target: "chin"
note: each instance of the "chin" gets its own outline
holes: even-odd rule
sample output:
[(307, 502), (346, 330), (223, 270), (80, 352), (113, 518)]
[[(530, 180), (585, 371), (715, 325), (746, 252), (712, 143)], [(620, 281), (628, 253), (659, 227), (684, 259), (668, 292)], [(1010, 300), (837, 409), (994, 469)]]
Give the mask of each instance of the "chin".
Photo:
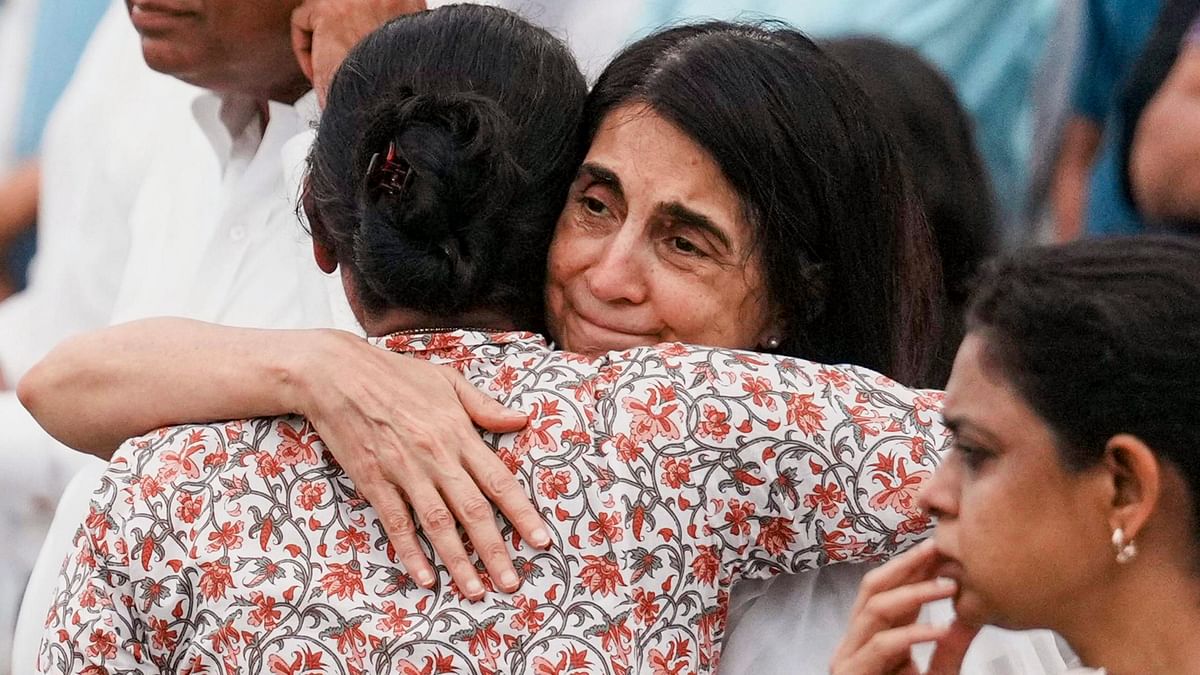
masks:
[(205, 87), (204, 79), (198, 76), (197, 67), (204, 61), (195, 57), (193, 53), (186, 46), (180, 45), (178, 40), (143, 36), (141, 42), (143, 56), (147, 65), (154, 71), (167, 75), (196, 86)]

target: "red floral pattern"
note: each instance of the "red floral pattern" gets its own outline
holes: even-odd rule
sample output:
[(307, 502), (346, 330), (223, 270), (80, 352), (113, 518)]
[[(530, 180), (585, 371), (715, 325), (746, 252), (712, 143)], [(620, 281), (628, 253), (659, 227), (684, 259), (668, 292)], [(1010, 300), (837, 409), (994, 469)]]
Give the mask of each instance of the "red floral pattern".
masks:
[(487, 437), (533, 498), (558, 540), (549, 552), (529, 549), (502, 523), (524, 585), (514, 596), (495, 592), (473, 604), (457, 593), (442, 567), (435, 590), (420, 590), (397, 565), (375, 512), (361, 499), (305, 419), (290, 417), (169, 428), (126, 443), (113, 458), (63, 570), (40, 655), (42, 672), (345, 674), (531, 673), (542, 675), (712, 672), (717, 666), (729, 589), (737, 580), (888, 556), (922, 538), (930, 523), (914, 507), (913, 496), (946, 446), (948, 435), (939, 420), (940, 394), (913, 391), (858, 368), (821, 366), (793, 359), (670, 344), (633, 350), (594, 360), (551, 350), (535, 335), (458, 332), (430, 336), (396, 335), (376, 341), (381, 346), (454, 366), (506, 403), (536, 413), (523, 433)]

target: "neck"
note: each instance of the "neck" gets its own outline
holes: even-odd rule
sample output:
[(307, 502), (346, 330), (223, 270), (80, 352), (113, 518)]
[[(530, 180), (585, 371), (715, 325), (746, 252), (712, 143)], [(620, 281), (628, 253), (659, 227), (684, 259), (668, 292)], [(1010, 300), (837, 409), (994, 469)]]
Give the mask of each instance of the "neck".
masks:
[(1127, 577), (1098, 590), (1098, 597), (1091, 602), (1079, 603), (1069, 626), (1055, 627), (1088, 666), (1104, 668), (1109, 675), (1163, 675), (1188, 672), (1200, 672), (1200, 642), (1194, 638), (1200, 631), (1200, 584), (1191, 570), (1172, 561), (1138, 558), (1129, 564), (1139, 566), (1138, 570), (1129, 570)]
[(491, 310), (469, 311), (456, 316), (439, 316), (407, 310), (389, 310), (385, 312), (361, 317), (361, 322), (369, 337), (380, 337), (401, 331), (434, 330), (451, 330), (473, 328), (507, 331), (520, 329), (511, 319), (498, 312)]

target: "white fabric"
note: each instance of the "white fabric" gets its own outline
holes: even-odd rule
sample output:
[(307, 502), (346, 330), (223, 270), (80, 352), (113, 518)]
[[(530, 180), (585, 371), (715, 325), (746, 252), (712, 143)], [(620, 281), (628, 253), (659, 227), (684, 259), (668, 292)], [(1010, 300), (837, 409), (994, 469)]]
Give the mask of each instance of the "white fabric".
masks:
[(38, 0), (6, 0), (0, 3), (0, 173), (14, 166), (14, 149), (16, 130), (23, 101), (23, 94), (28, 73), (28, 64), (38, 9)]
[[(531, 22), (541, 26), (566, 42), (578, 60), (581, 69), (590, 81), (594, 80), (639, 27), (645, 0), (607, 0), (601, 3), (594, 0), (485, 0), (478, 3), (498, 6), (516, 12)], [(431, 8), (447, 4), (453, 4), (458, 0), (433, 0), (427, 4)]]
[[(838, 565), (812, 572), (765, 581), (745, 581), (735, 586), (731, 597), (729, 630), (721, 665), (722, 675), (826, 675), (835, 650), (847, 627), (851, 607), (863, 576), (875, 566), (869, 565)], [(1066, 673), (1067, 667), (1051, 632), (1045, 631), (1012, 632), (989, 627), (983, 630), (970, 647), (961, 672), (967, 675), (1033, 675)], [(921, 621), (949, 624), (953, 615), (952, 605), (947, 601), (933, 604), (924, 609)], [(929, 649), (917, 649), (915, 655), (919, 662), (928, 663)]]

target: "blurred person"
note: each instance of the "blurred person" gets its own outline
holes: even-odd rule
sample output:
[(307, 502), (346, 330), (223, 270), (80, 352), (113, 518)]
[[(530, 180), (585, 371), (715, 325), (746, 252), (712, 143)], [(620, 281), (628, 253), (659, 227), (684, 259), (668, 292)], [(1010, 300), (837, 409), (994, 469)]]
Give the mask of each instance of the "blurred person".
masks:
[(11, 150), (15, 165), (0, 172), (0, 248), (0, 273), (16, 291), (26, 284), (26, 271), (35, 243), (34, 225), (37, 209), (39, 172), (37, 156), (44, 126), (54, 104), (69, 80), (92, 31), (108, 4), (107, 0), (15, 0), (11, 18), (19, 22), (32, 21), (24, 27), (30, 34), (15, 38), (16, 49), (27, 49), (25, 54), (4, 54), (26, 69), (26, 76), (9, 79), (17, 87), (6, 94), (20, 103), (16, 111)]
[(1150, 35), (1160, 8), (1158, 0), (1087, 0), (1085, 10), (1083, 51), (1078, 60), (1072, 104), (1072, 114), (1063, 132), (1053, 184), (1055, 238), (1059, 241), (1069, 241), (1083, 235), (1086, 223), (1102, 228), (1105, 222), (1136, 219), (1123, 195), (1120, 183), (1118, 154), (1121, 120), (1117, 110), (1117, 96)]
[[(911, 671), (910, 644), (939, 640), (940, 673), (958, 672), (956, 661), (975, 624), (1051, 628), (1062, 634), (1088, 665), (1110, 675), (1200, 673), (1200, 643), (1193, 639), (1200, 627), (1200, 470), (1195, 459), (1199, 438), (1194, 414), (1200, 402), (1200, 241), (1144, 236), (1078, 242), (1055, 248), (1022, 251), (994, 265), (972, 302), (965, 339), (946, 392), (944, 416), (954, 433), (954, 448), (919, 497), (921, 507), (938, 520), (933, 540), (883, 566), (863, 584), (852, 623), (831, 671), (837, 675), (878, 675)], [(960, 622), (940, 627), (912, 622), (922, 602), (952, 597)]]
[(1129, 178), (1136, 203), (1150, 221), (1194, 233), (1200, 220), (1200, 198), (1196, 197), (1200, 184), (1200, 146), (1193, 132), (1200, 128), (1200, 44), (1200, 16), (1193, 22), (1184, 39), (1180, 54), (1165, 81), (1145, 110), (1138, 123), (1130, 153)]
[(915, 48), (953, 82), (959, 98), (974, 119), (977, 142), (996, 192), (1007, 197), (999, 205), (1000, 244), (1018, 245), (1027, 230), (1019, 220), (1024, 200), (1032, 123), (1031, 86), (1059, 0), (875, 0), (866, 4), (837, 0), (753, 0), (733, 3), (722, 0), (648, 0), (643, 22), (651, 28), (682, 19), (698, 17), (730, 18), (749, 13), (778, 17), (815, 36), (876, 35)]
[(980, 264), (996, 250), (998, 235), (996, 207), (987, 172), (975, 144), (972, 122), (947, 79), (915, 50), (877, 38), (855, 37), (827, 41), (823, 47), (856, 75), (873, 100), (915, 177), (916, 188), (937, 244), (948, 303), (942, 331), (942, 340), (931, 382), (940, 388), (944, 385), (963, 333), (962, 318), (971, 284)]
[(1107, 207), (1088, 212), (1085, 233), (1094, 236), (1103, 236), (1137, 234), (1145, 230), (1148, 222), (1136, 202), (1131, 183), (1131, 159), (1135, 133), (1145, 110), (1168, 76), (1178, 56), (1187, 31), (1200, 9), (1200, 0), (1163, 0), (1158, 17), (1147, 41), (1120, 89), (1113, 109), (1114, 161), (1110, 168), (1114, 197)]
[[(65, 585), (48, 627), (42, 671), (229, 669), (240, 663), (276, 670), (295, 662), (325, 668), (397, 672), (427, 666), (463, 672), (646, 671), (655, 667), (712, 672), (717, 664), (725, 588), (734, 580), (880, 554), (917, 536), (889, 489), (870, 477), (882, 470), (839, 455), (910, 454), (914, 432), (935, 455), (942, 430), (908, 418), (927, 395), (858, 368), (821, 366), (783, 357), (666, 344), (593, 359), (551, 350), (538, 335), (516, 332), (542, 323), (539, 286), (554, 220), (579, 164), (575, 139), (586, 94), (584, 79), (563, 44), (504, 10), (458, 5), (394, 20), (356, 47), (335, 79), (313, 151), (305, 199), (317, 262), (328, 272), (340, 271), (352, 307), (375, 346), (457, 366), (478, 386), (499, 386), (508, 400), (539, 405), (528, 430), (492, 438), (489, 445), (513, 458), (526, 494), (554, 514), (550, 551), (511, 541), (523, 555), (521, 594), (484, 597), (450, 584), (450, 560), (438, 565), (435, 589), (419, 589), (399, 569), (378, 522), (303, 418), (292, 416), (165, 429), (119, 449), (63, 578)], [(910, 431), (864, 442), (856, 439), (854, 415), (902, 425)], [(802, 507), (798, 495), (831, 479), (848, 493), (820, 509)], [(683, 28), (646, 42), (657, 51), (694, 34)], [(746, 400), (743, 377), (760, 378), (771, 392)], [(627, 113), (601, 123), (598, 140), (630, 121)], [(637, 63), (638, 46), (606, 71), (611, 76)], [(674, 376), (698, 366), (712, 373), (690, 385)], [(827, 475), (808, 471), (817, 460), (830, 467)], [(183, 454), (201, 470), (178, 465)], [(455, 329), (460, 322), (490, 329)]]

